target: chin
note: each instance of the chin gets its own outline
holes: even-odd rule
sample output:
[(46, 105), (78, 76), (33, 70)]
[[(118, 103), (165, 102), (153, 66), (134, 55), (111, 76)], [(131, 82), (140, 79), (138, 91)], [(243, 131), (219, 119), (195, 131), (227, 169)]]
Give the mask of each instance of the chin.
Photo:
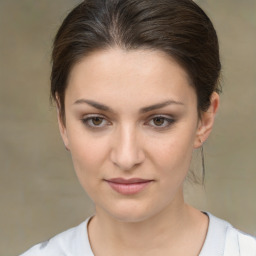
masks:
[(117, 221), (125, 223), (135, 223), (142, 222), (148, 219), (149, 218), (148, 215), (144, 214), (145, 215), (140, 214), (136, 214), (132, 213), (134, 214), (112, 214), (112, 217), (116, 219)]
[(129, 223), (136, 223), (145, 221), (155, 215), (156, 213), (151, 210), (149, 212), (149, 209), (154, 209), (154, 207), (147, 207), (137, 203), (138, 204), (131, 204), (127, 203), (126, 205), (121, 204), (117, 207), (113, 207), (110, 209), (108, 209), (108, 214), (112, 216), (111, 217), (120, 222)]

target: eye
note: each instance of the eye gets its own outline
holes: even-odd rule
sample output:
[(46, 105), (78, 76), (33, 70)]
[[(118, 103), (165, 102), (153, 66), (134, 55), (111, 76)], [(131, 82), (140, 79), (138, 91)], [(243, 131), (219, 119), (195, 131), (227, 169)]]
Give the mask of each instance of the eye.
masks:
[(154, 127), (155, 128), (167, 128), (176, 121), (173, 118), (164, 116), (156, 116), (152, 118), (148, 123), (150, 125)]
[(92, 128), (102, 128), (108, 125), (109, 125), (109, 123), (104, 117), (100, 116), (87, 116), (89, 117), (85, 117), (82, 119), (83, 125), (84, 123), (87, 127)]

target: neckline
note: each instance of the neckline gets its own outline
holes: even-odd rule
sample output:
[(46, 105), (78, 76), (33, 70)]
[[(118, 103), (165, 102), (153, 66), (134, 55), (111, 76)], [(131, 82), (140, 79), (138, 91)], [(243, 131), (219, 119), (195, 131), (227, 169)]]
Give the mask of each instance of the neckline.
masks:
[(216, 217), (208, 212), (202, 212), (208, 216), (209, 220), (208, 228), (205, 240), (199, 256), (218, 255), (223, 255), (224, 253), (226, 237), (227, 228), (232, 225), (227, 222), (223, 220)]
[[(227, 227), (232, 225), (229, 224), (229, 223), (214, 216), (208, 212), (201, 212), (207, 215), (209, 219), (208, 228), (205, 240), (201, 250), (199, 254), (199, 256), (206, 256), (213, 255), (223, 255), (225, 246), (226, 235)], [(89, 237), (88, 231), (88, 227), (89, 223), (94, 216), (91, 216), (86, 219), (84, 223), (84, 228), (83, 232), (86, 234), (85, 239), (87, 241), (83, 241), (85, 250), (88, 256), (94, 256), (90, 242)]]

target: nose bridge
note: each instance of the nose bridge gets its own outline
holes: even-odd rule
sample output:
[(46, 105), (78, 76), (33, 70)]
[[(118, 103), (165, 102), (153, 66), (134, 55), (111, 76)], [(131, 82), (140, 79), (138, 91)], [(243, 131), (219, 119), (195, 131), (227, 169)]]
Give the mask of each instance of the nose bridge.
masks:
[(143, 151), (140, 145), (138, 136), (138, 132), (135, 126), (129, 125), (130, 124), (125, 124), (121, 126), (120, 126), (115, 136), (115, 141), (113, 149), (111, 153), (112, 157), (112, 161), (117, 165), (118, 165), (120, 169), (125, 170), (129, 170), (143, 161)]

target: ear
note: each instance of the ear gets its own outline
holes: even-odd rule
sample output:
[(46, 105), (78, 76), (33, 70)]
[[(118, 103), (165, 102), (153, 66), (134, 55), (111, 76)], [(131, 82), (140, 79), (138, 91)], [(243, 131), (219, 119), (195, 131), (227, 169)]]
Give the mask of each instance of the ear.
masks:
[(57, 101), (57, 115), (59, 130), (63, 141), (66, 149), (69, 150), (69, 140), (67, 135), (66, 124), (64, 122), (66, 121), (64, 121), (62, 116), (61, 115), (60, 104), (58, 100)]
[(219, 95), (215, 92), (213, 92), (211, 96), (211, 103), (207, 111), (203, 112), (202, 111), (201, 117), (198, 123), (198, 129), (197, 127), (196, 137), (194, 143), (194, 148), (198, 148), (206, 141), (209, 136), (211, 132), (213, 127), (214, 121), (219, 105)]

